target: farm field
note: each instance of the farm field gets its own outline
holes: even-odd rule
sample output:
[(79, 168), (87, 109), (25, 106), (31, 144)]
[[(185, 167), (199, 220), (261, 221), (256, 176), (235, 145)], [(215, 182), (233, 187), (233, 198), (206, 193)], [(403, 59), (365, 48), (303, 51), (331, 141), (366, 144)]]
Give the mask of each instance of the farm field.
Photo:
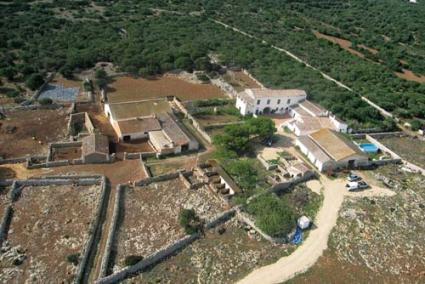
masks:
[(197, 114), (199, 115), (195, 115), (196, 120), (205, 128), (205, 127), (216, 124), (223, 124), (228, 123), (237, 122), (241, 120), (239, 116), (228, 114)]
[(288, 253), (291, 248), (284, 245), (274, 245), (257, 237), (250, 237), (242, 224), (233, 219), (227, 222), (220, 227), (225, 229), (224, 233), (220, 234), (217, 229), (209, 230), (203, 237), (184, 249), (176, 255), (157, 265), (150, 270), (134, 278), (125, 281), (125, 283), (137, 283), (142, 280), (145, 283), (233, 283), (255, 268), (275, 261), (279, 258)]
[(122, 211), (123, 213), (121, 222), (117, 231), (116, 246), (115, 268), (123, 267), (126, 256), (135, 255), (146, 257), (161, 248), (179, 239), (185, 235), (183, 228), (179, 225), (178, 218), (179, 213), (182, 208), (193, 208), (197, 213), (200, 218), (208, 219), (225, 210), (222, 202), (218, 199), (206, 188), (200, 188), (196, 190), (190, 190), (186, 189), (183, 183), (177, 178), (140, 187), (130, 188), (125, 189), (122, 203), (123, 207)]
[(225, 94), (216, 86), (209, 84), (194, 84), (175, 77), (167, 76), (163, 76), (153, 79), (134, 78), (132, 77), (125, 76), (121, 77), (115, 77), (112, 82), (108, 87), (107, 93), (109, 102), (114, 103), (130, 101), (134, 101), (171, 96), (177, 96), (181, 101), (216, 98), (226, 98)]
[(228, 71), (223, 77), (224, 80), (234, 87), (236, 91), (240, 92), (246, 89), (247, 88), (260, 88), (261, 86), (242, 71)]
[(421, 141), (420, 139), (414, 139), (410, 137), (389, 137), (378, 140), (399, 155), (408, 161), (421, 167), (425, 167), (425, 141)]
[(174, 172), (178, 169), (190, 170), (196, 165), (197, 161), (197, 155), (187, 155), (179, 157), (169, 158), (163, 160), (147, 160), (146, 165), (149, 169), (152, 175), (155, 176), (162, 175), (167, 173)]
[[(28, 186), (23, 188), (21, 196), (14, 204), (14, 212), (7, 238), (7, 244), (4, 248), (10, 256), (1, 258), (0, 282), (5, 283), (15, 282), (20, 283), (63, 283), (72, 280), (78, 266), (69, 262), (68, 256), (81, 253), (89, 234), (89, 229), (94, 217), (100, 193), (99, 186), (84, 187), (67, 185), (68, 186), (46, 186), (38, 187)], [(14, 265), (10, 254), (24, 256), (21, 265)]]
[(64, 108), (56, 110), (50, 110), (46, 109), (18, 111), (8, 114), (6, 118), (0, 121), (0, 156), (7, 158), (24, 156), (28, 154), (42, 154), (47, 152), (47, 144), (51, 142), (59, 141), (65, 137), (66, 133), (66, 114)]

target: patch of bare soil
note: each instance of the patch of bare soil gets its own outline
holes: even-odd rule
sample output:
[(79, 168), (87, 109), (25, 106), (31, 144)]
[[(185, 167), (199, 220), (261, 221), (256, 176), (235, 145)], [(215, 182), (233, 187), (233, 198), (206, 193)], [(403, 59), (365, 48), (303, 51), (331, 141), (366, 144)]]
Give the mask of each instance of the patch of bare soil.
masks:
[(53, 148), (53, 155), (52, 153), (53, 160), (70, 160), (77, 159), (81, 158), (81, 153), (82, 155), (81, 148), (82, 147), (68, 147), (64, 148)]
[(72, 80), (64, 78), (62, 75), (57, 74), (51, 81), (50, 83), (53, 84), (60, 85), (67, 88), (76, 88), (74, 87), (82, 88), (83, 81), (81, 80)]
[(196, 190), (187, 190), (179, 178), (157, 183), (146, 186), (126, 189), (123, 204), (123, 214), (118, 231), (116, 245), (116, 258), (114, 270), (116, 270), (123, 267), (125, 258), (130, 255), (137, 255), (145, 257), (153, 253), (157, 250), (177, 240), (185, 235), (183, 228), (179, 224), (178, 217), (179, 213), (182, 208), (193, 208), (199, 216), (204, 219), (209, 219), (226, 209), (223, 203), (211, 192), (206, 188), (200, 188)]
[(28, 154), (39, 154), (46, 153), (48, 143), (62, 140), (66, 135), (66, 126), (67, 128), (65, 109), (53, 110), (29, 110), (17, 111), (7, 115), (6, 119), (0, 120), (0, 156), (7, 158), (24, 156)]
[(329, 41), (339, 45), (342, 48), (346, 50), (352, 54), (362, 58), (364, 58), (364, 56), (362, 53), (351, 48), (352, 44), (351, 41), (350, 41), (336, 37), (323, 34), (319, 32), (315, 31), (316, 32), (313, 32), (316, 37), (321, 39), (325, 39)]
[(416, 74), (411, 71), (407, 69), (403, 69), (402, 68), (403, 72), (395, 72), (396, 76), (398, 76), (398, 77), (406, 80), (413, 81), (420, 83), (425, 83), (425, 75), (417, 74)]
[(209, 84), (194, 84), (178, 78), (174, 76), (163, 76), (153, 79), (135, 78), (127, 76), (113, 78), (115, 79), (109, 86), (107, 91), (108, 95), (108, 100), (113, 103), (118, 102), (134, 101), (171, 96), (176, 96), (183, 101), (214, 98), (224, 98), (225, 94), (216, 86)]
[(11, 188), (7, 187), (0, 186), (0, 211), (2, 215), (3, 213), (5, 208), (9, 203), (9, 198), (8, 194), (10, 189)]
[[(88, 235), (88, 230), (93, 219), (100, 194), (99, 186), (85, 187), (61, 186), (46, 186), (44, 187), (25, 187), (18, 201), (15, 202), (13, 217), (4, 249), (8, 251), (1, 257), (0, 283), (64, 283), (71, 280), (78, 267), (67, 260), (67, 255), (81, 253)], [(6, 256), (13, 252), (20, 254), (23, 259), (22, 263), (18, 265)]]
[(115, 149), (116, 153), (121, 153), (128, 152), (126, 153), (146, 152), (153, 152), (154, 150), (146, 139), (141, 139), (143, 140), (136, 140), (129, 142), (120, 142), (115, 144)]

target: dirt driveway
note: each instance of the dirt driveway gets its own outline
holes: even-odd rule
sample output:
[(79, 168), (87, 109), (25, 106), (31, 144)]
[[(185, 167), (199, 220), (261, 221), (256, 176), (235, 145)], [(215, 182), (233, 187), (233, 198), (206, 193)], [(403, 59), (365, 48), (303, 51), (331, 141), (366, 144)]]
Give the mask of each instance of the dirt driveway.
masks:
[(327, 248), (328, 240), (330, 234), (337, 221), (339, 211), (345, 197), (356, 198), (367, 196), (391, 196), (396, 194), (388, 189), (382, 188), (372, 184), (370, 189), (360, 192), (347, 192), (344, 187), (347, 182), (343, 179), (339, 179), (331, 180), (322, 175), (320, 181), (323, 186), (324, 199), (323, 204), (314, 221), (315, 229), (312, 229), (307, 239), (291, 255), (282, 258), (275, 263), (255, 270), (238, 283), (281, 283), (295, 276), (296, 274), (304, 272), (310, 268), (319, 258)]
[[(322, 206), (318, 213), (314, 222), (314, 229), (311, 230), (308, 237), (291, 255), (279, 259), (276, 263), (259, 268), (255, 270), (237, 283), (251, 283), (253, 284), (260, 283), (264, 284), (269, 283), (281, 283), (290, 279), (297, 274), (302, 273), (311, 268), (327, 248), (329, 235), (336, 223), (338, 218), (338, 213), (345, 198), (358, 198), (368, 196), (391, 196), (395, 194), (393, 191), (381, 187), (366, 174), (360, 173), (365, 180), (371, 185), (371, 188), (360, 192), (347, 192), (345, 189), (346, 180), (344, 178), (330, 179), (321, 174), (320, 181), (323, 191), (324, 198)], [(285, 141), (285, 137), (281, 137), (280, 141), (275, 146), (277, 150), (285, 150), (305, 161), (306, 163), (311, 164), (299, 154), (293, 146), (289, 147), (281, 148)], [(315, 184), (314, 188), (320, 188), (320, 185)]]

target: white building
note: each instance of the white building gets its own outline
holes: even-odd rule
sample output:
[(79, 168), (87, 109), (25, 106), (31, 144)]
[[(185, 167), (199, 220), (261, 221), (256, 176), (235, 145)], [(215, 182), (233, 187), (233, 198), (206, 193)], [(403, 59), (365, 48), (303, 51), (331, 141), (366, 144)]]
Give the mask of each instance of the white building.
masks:
[(319, 171), (327, 171), (345, 168), (351, 168), (368, 164), (368, 157), (363, 153), (360, 150), (355, 144), (339, 134), (327, 128), (324, 128), (305, 136), (301, 136), (297, 138), (296, 143), (302, 153), (317, 167)]
[(237, 95), (236, 106), (239, 110), (242, 115), (253, 114), (284, 113), (288, 111), (290, 107), (297, 104), (302, 101), (306, 99), (307, 95), (304, 90), (291, 89), (285, 90), (280, 90), (264, 89), (256, 88), (254, 89), (247, 89)]
[(348, 125), (342, 121), (338, 119), (328, 111), (313, 103), (307, 100), (306, 100), (290, 108), (289, 113), (293, 119), (287, 122), (286, 122), (281, 126), (285, 127), (286, 126), (298, 136), (307, 135), (316, 131), (323, 128), (327, 128), (338, 132), (347, 133), (348, 131)]

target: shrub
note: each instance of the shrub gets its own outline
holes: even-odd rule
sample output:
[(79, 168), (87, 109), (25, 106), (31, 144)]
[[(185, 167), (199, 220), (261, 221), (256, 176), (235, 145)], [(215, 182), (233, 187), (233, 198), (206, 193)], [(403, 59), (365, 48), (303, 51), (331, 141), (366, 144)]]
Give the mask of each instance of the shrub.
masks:
[(291, 230), (295, 228), (296, 223), (296, 219), (294, 214), (292, 210), (284, 200), (280, 199), (273, 194), (269, 193), (270, 194), (264, 194), (256, 198), (247, 204), (246, 208), (248, 212), (254, 216), (256, 220), (255, 223), (258, 227), (266, 233), (274, 237), (284, 237), (291, 232)]
[(25, 83), (26, 86), (32, 90), (35, 90), (42, 86), (44, 82), (43, 76), (40, 74), (36, 73), (29, 76)]
[(181, 226), (182, 226), (187, 234), (194, 234), (200, 231), (201, 227), (201, 223), (199, 218), (196, 214), (194, 210), (195, 209), (182, 209), (179, 214), (179, 222)]
[(42, 105), (51, 105), (53, 103), (52, 99), (48, 98), (43, 98), (39, 100), (39, 103)]
[(6, 96), (10, 98), (14, 98), (19, 96), (20, 95), (19, 91), (15, 90), (9, 90), (8, 92), (7, 90)]
[(135, 255), (130, 255), (126, 257), (124, 262), (126, 266), (132, 266), (143, 260), (144, 258), (143, 256)]
[(75, 254), (70, 254), (67, 256), (67, 260), (70, 264), (71, 263), (76, 266), (76, 264), (77, 266), (80, 260), (80, 254), (78, 253), (73, 253)]

